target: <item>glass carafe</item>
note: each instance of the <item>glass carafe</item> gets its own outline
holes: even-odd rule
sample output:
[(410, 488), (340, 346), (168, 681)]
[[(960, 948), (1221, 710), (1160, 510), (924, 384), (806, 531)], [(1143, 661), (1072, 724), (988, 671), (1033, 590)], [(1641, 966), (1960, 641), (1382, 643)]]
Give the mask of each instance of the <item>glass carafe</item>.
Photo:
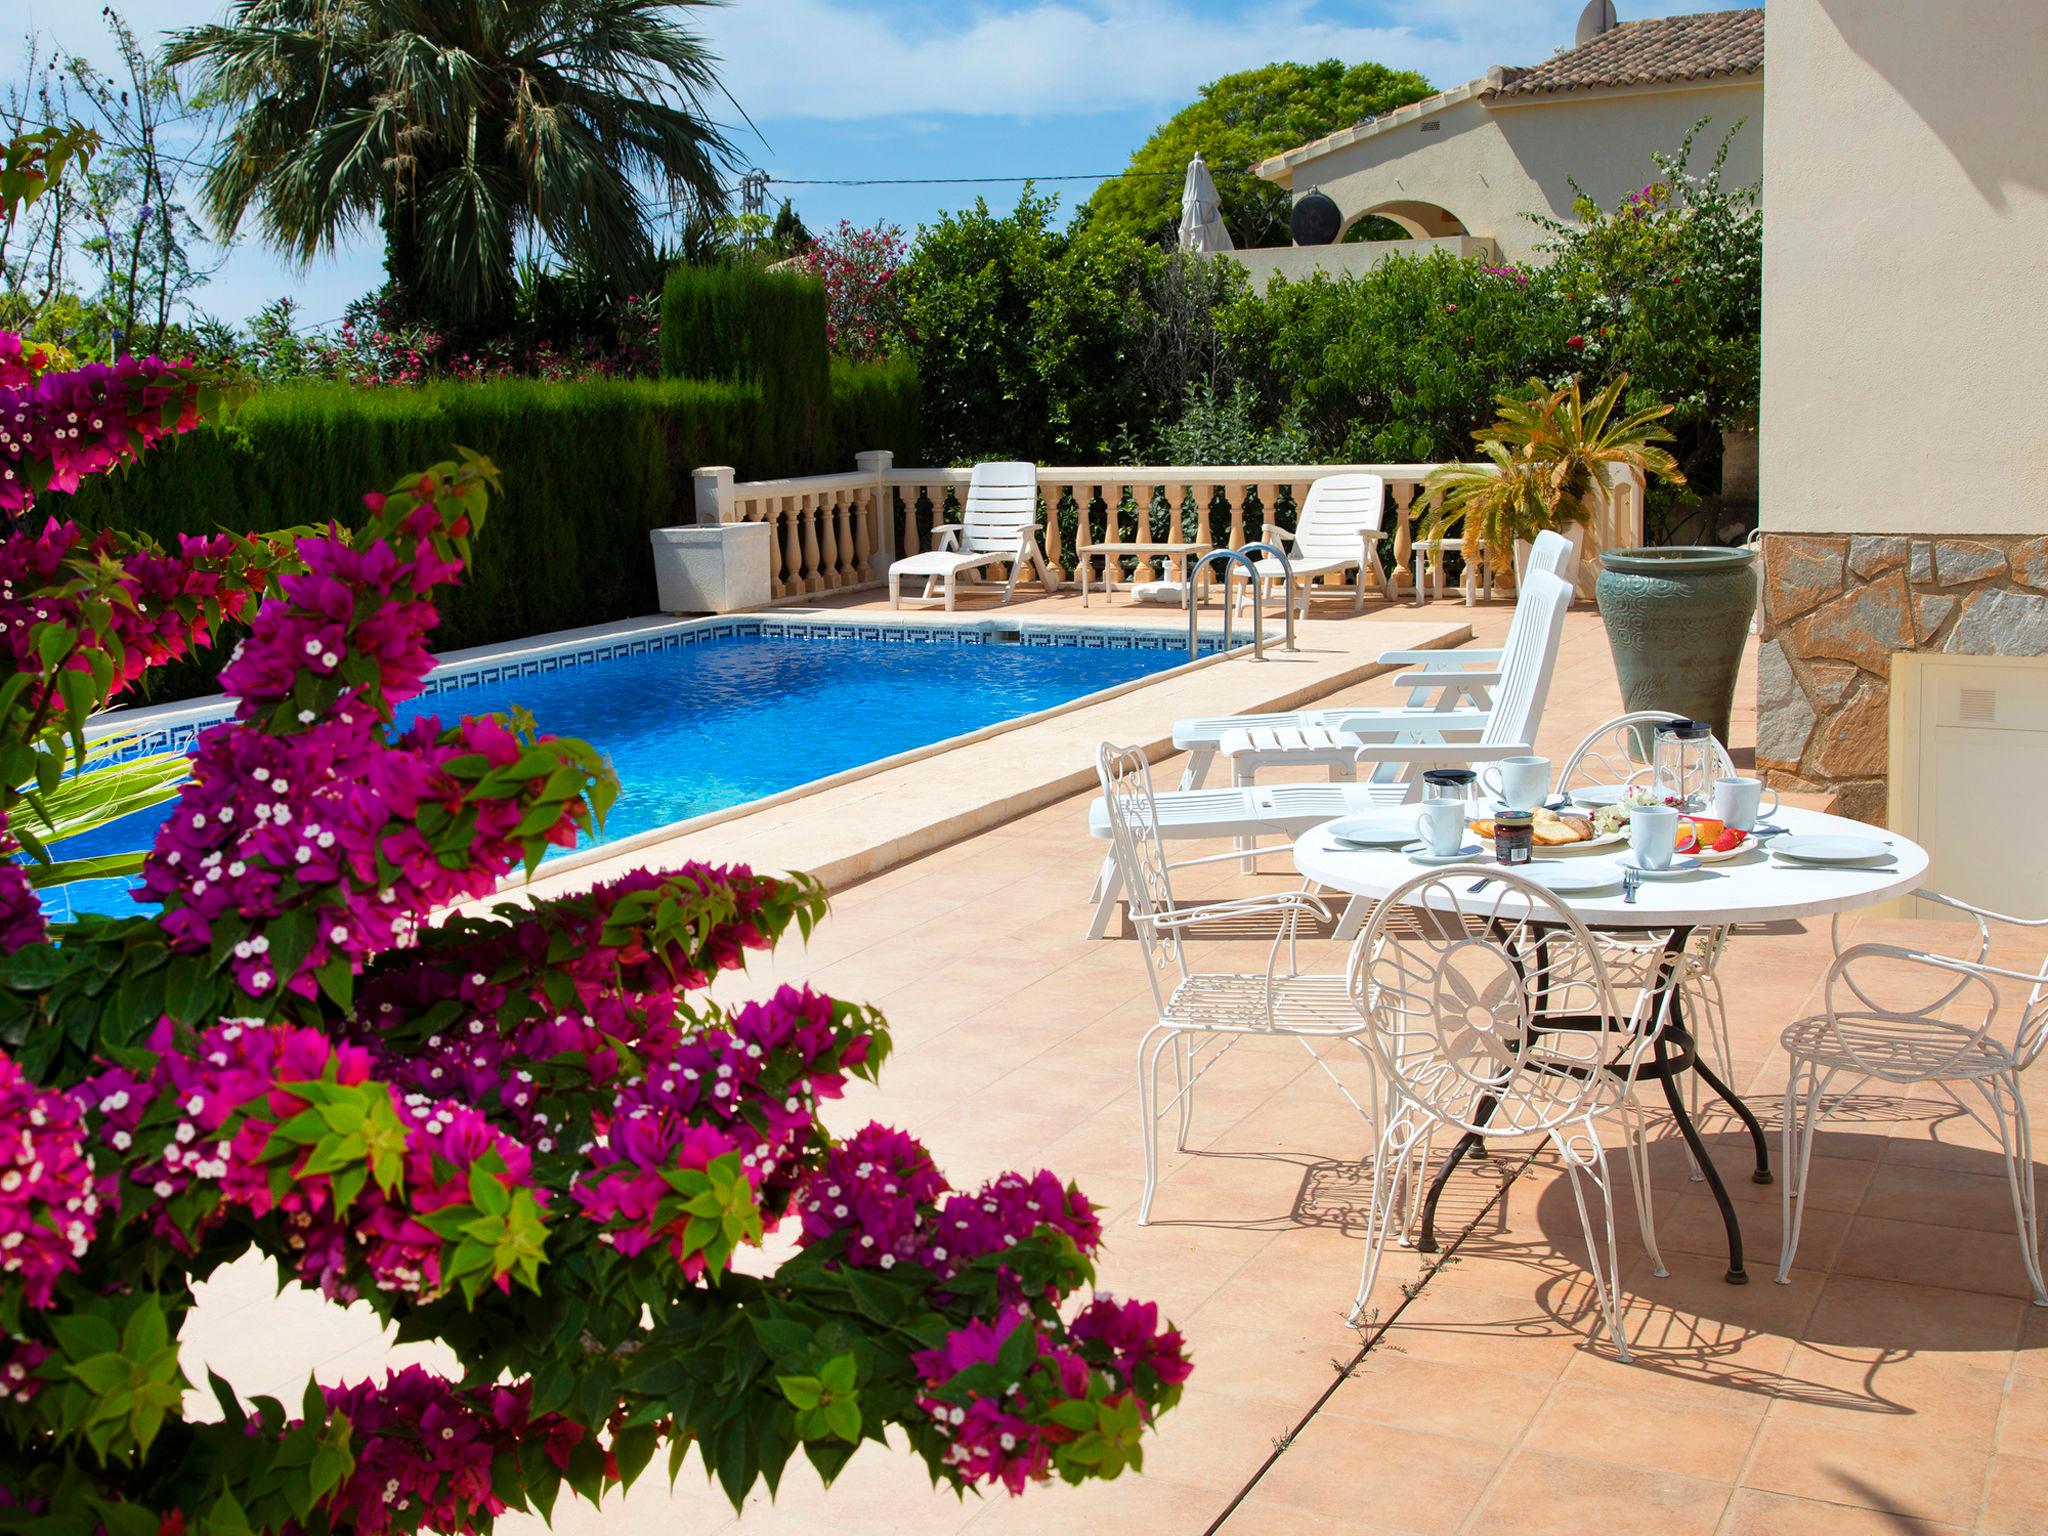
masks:
[(1659, 798), (1674, 802), (1686, 813), (1702, 812), (1710, 806), (1714, 783), (1719, 774), (1717, 747), (1709, 726), (1704, 722), (1682, 719), (1658, 723), (1655, 728), (1655, 745), (1652, 786)]
[(1423, 801), (1448, 799), (1472, 801), (1477, 792), (1477, 773), (1469, 768), (1437, 768), (1426, 770), (1423, 774)]

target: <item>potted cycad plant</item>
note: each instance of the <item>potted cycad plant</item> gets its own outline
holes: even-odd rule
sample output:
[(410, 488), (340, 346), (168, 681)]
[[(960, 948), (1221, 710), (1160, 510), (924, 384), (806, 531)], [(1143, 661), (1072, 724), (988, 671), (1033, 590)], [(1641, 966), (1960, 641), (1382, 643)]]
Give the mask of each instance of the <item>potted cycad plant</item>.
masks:
[(1533, 378), (1524, 393), (1497, 396), (1498, 420), (1472, 435), (1488, 462), (1444, 465), (1428, 476), (1424, 489), (1430, 499), (1421, 531), (1437, 561), (1449, 530), (1462, 527), (1463, 554), (1468, 562), (1489, 561), (1500, 569), (1512, 567), (1520, 581), (1534, 536), (1547, 529), (1561, 532), (1573, 543), (1567, 570), (1576, 582), (1586, 529), (1605, 500), (1612, 473), (1619, 468), (1680, 485), (1684, 481), (1675, 461), (1659, 444), (1673, 440), (1661, 423), (1672, 407), (1660, 404), (1629, 413), (1620, 408), (1629, 377), (1622, 373), (1587, 399), (1576, 376), (1556, 390)]

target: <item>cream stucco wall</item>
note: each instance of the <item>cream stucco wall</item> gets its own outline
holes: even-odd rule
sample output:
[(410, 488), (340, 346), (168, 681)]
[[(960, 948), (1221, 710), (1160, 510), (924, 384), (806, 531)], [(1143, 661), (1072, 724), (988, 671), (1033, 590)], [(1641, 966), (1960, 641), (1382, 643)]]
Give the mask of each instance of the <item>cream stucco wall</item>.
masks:
[(1782, 532), (2040, 533), (2048, 530), (2048, 479), (2038, 460), (2048, 440), (2048, 104), (2048, 4), (2040, 0), (1770, 0), (1765, 108), (1770, 217), (1766, 217), (1760, 489), (1763, 526)]
[(1493, 241), (1469, 236), (1450, 236), (1438, 238), (1381, 241), (1313, 246), (1286, 246), (1233, 251), (1215, 259), (1236, 261), (1247, 269), (1254, 288), (1262, 292), (1276, 273), (1290, 281), (1299, 281), (1319, 272), (1337, 275), (1361, 273), (1395, 256), (1420, 257), (1439, 251), (1461, 258), (1477, 256), (1491, 261), (1499, 258)]
[(1571, 179), (1607, 206), (1657, 176), (1650, 150), (1673, 151), (1699, 118), (1713, 119), (1695, 144), (1694, 167), (1704, 169), (1723, 135), (1741, 121), (1724, 175), (1729, 186), (1751, 185), (1760, 175), (1764, 92), (1753, 79), (1691, 87), (1575, 94), (1511, 105), (1468, 97), (1417, 117), (1398, 116), (1381, 129), (1282, 171), (1276, 179), (1300, 193), (1313, 187), (1331, 196), (1349, 220), (1405, 202), (1433, 203), (1456, 217), (1470, 235), (1492, 237), (1506, 260), (1541, 259), (1536, 249), (1549, 235), (1522, 215), (1533, 212), (1569, 219), (1573, 197)]

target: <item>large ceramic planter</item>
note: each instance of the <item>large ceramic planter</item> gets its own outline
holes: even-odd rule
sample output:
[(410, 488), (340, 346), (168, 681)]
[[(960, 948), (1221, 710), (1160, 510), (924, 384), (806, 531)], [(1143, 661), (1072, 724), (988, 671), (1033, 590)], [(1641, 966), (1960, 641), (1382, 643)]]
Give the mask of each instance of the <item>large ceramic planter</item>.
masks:
[(1719, 739), (1726, 744), (1737, 676), (1759, 593), (1753, 550), (1709, 547), (1643, 547), (1603, 552), (1596, 596), (1618, 672), (1624, 706), (1628, 711), (1654, 709), (1708, 722)]

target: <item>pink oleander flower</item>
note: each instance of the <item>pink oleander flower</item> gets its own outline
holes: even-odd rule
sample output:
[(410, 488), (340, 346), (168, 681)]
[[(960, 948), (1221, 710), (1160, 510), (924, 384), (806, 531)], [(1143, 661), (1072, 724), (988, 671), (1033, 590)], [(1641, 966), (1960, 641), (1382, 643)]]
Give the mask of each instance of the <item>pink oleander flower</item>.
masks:
[(80, 1108), (68, 1094), (42, 1089), (28, 1080), (10, 1056), (0, 1052), (0, 1289), (18, 1289), (32, 1308), (48, 1307), (60, 1277), (77, 1270), (94, 1237), (99, 1206)]

